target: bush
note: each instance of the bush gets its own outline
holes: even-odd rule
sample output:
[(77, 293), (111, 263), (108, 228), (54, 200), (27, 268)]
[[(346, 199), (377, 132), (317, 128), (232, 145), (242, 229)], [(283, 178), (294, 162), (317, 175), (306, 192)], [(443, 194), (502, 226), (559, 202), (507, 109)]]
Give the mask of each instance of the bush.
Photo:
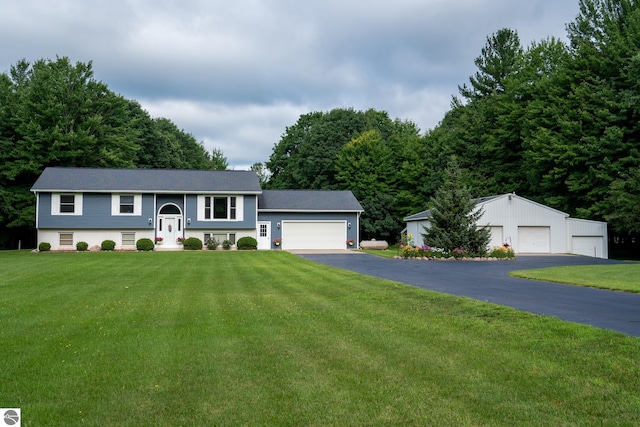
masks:
[(211, 238), (207, 240), (206, 245), (209, 250), (216, 250), (220, 243), (216, 240), (213, 238)]
[(51, 248), (51, 244), (47, 242), (41, 242), (38, 247), (38, 250), (41, 252), (45, 252), (50, 250)]
[(248, 236), (238, 239), (238, 240), (236, 244), (238, 249), (241, 250), (253, 250), (257, 249), (257, 241), (255, 238)]
[(231, 248), (232, 244), (233, 243), (229, 240), (225, 240), (222, 242), (222, 246), (224, 250), (229, 250)]
[(81, 241), (76, 244), (76, 249), (79, 251), (85, 251), (87, 250), (89, 245), (87, 244), (89, 243)]
[(515, 254), (512, 248), (507, 244), (494, 248), (489, 252), (489, 257), (500, 259), (515, 259)]
[(137, 250), (142, 251), (150, 251), (154, 249), (154, 243), (151, 239), (147, 238), (142, 238), (136, 241), (136, 246)]
[(183, 241), (183, 245), (185, 250), (200, 250), (203, 248), (203, 244), (201, 240), (199, 238), (193, 237), (189, 237), (191, 238), (188, 238)]
[(101, 244), (101, 250), (106, 251), (111, 251), (115, 249), (115, 247), (116, 243), (112, 240), (104, 240)]

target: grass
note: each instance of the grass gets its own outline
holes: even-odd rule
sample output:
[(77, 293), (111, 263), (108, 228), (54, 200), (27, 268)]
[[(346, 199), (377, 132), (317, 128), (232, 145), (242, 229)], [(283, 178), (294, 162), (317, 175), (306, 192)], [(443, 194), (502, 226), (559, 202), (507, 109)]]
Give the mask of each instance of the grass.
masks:
[(525, 270), (515, 271), (509, 274), (514, 276), (529, 279), (596, 288), (615, 290), (636, 293), (640, 293), (640, 263), (635, 263), (631, 264), (604, 265), (592, 266), (572, 266), (554, 267), (532, 270)]
[(390, 425), (478, 426), (483, 425), (640, 425), (640, 339), (463, 298), (448, 296), (316, 264), (283, 252), (202, 252), (140, 253), (50, 253), (0, 252), (0, 339), (3, 368), (0, 372), (0, 404), (22, 409), (23, 426), (56, 425), (85, 426)]

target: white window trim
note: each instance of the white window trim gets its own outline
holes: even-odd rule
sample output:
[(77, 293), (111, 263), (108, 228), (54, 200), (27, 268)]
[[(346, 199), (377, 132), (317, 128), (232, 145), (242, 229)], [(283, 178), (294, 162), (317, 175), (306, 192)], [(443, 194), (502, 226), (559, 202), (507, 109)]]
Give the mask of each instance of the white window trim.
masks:
[[(238, 222), (243, 220), (244, 216), (244, 199), (242, 195), (225, 195), (207, 194), (205, 195), (198, 195), (197, 200), (197, 220), (205, 222)], [(211, 205), (211, 218), (205, 219), (205, 197), (225, 197), (227, 200), (227, 209), (228, 215), (231, 211), (230, 202), (230, 197), (236, 197), (236, 219), (231, 219), (213, 218), (213, 199)]]
[[(51, 215), (74, 216), (81, 216), (83, 211), (83, 193), (53, 193), (51, 201)], [(60, 212), (60, 196), (74, 196), (74, 212)]]
[[(112, 194), (111, 203), (111, 216), (141, 216), (142, 212), (142, 194)], [(134, 196), (134, 213), (120, 213), (120, 196)]]

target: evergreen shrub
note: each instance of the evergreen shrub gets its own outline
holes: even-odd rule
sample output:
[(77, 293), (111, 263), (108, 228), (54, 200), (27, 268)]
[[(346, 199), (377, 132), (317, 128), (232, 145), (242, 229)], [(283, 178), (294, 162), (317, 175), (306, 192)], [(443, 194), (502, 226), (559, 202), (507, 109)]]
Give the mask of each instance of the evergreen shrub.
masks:
[(76, 244), (76, 249), (79, 251), (85, 251), (87, 250), (89, 245), (87, 244), (89, 243), (81, 241)]
[(101, 250), (106, 251), (113, 251), (115, 248), (116, 243), (112, 240), (104, 240), (101, 244)]
[(50, 251), (51, 247), (51, 244), (47, 242), (41, 242), (38, 247), (39, 252), (43, 252)]
[(203, 247), (202, 239), (201, 241), (199, 238), (193, 237), (189, 237), (183, 241), (183, 246), (185, 250), (201, 250)]
[(238, 240), (236, 244), (238, 249), (241, 250), (253, 250), (257, 249), (257, 241), (254, 237), (246, 236), (239, 239)]
[(151, 239), (147, 238), (141, 238), (136, 241), (136, 246), (137, 250), (142, 251), (152, 251), (155, 247), (154, 243)]

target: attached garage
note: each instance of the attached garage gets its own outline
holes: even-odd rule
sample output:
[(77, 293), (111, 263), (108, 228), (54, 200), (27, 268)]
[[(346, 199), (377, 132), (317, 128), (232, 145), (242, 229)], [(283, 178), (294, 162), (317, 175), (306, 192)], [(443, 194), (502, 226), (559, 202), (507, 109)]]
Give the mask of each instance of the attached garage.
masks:
[(282, 221), (282, 248), (287, 250), (302, 249), (344, 249), (347, 237), (347, 225), (346, 221)]
[(300, 190), (264, 190), (258, 199), (259, 249), (310, 250), (341, 250), (358, 248), (361, 205), (350, 191)]
[(522, 226), (518, 228), (518, 236), (519, 248), (518, 252), (523, 253), (550, 253), (550, 227), (538, 227)]

